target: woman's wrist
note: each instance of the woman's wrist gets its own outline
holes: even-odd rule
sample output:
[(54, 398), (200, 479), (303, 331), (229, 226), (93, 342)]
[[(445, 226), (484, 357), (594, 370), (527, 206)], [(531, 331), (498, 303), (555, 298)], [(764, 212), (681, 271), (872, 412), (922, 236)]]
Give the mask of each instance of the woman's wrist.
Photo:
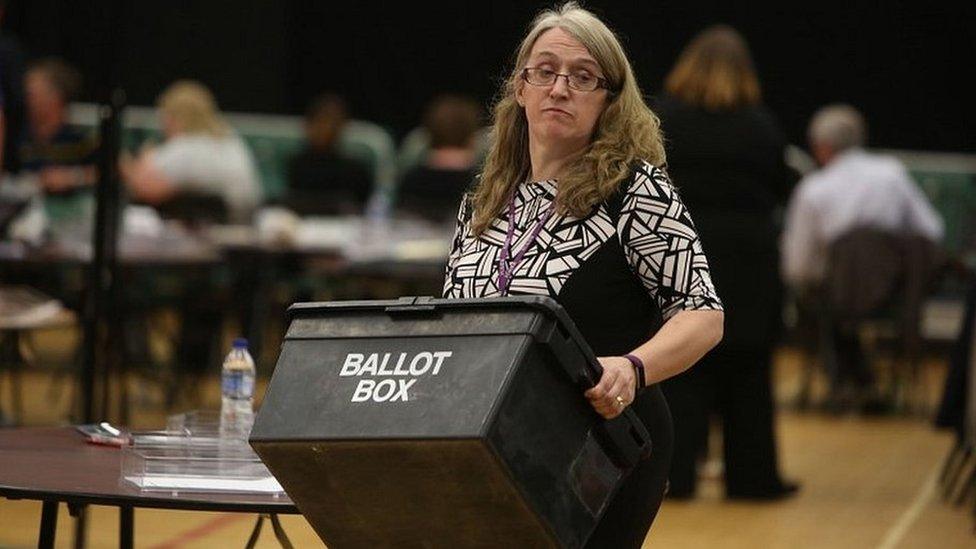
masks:
[(646, 386), (646, 374), (644, 364), (640, 358), (633, 354), (627, 354), (623, 357), (630, 362), (634, 370), (635, 376), (635, 383), (637, 392), (638, 391)]

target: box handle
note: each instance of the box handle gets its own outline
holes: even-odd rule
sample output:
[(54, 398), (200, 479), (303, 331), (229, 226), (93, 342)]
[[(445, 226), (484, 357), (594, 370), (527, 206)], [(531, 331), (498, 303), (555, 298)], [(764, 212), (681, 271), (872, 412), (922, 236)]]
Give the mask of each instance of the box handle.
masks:
[[(622, 468), (630, 468), (643, 459), (650, 457), (653, 450), (651, 437), (644, 424), (634, 411), (628, 408), (620, 415), (613, 419), (601, 421), (596, 430), (610, 448), (609, 455), (616, 465)], [(604, 368), (595, 360), (580, 359), (582, 353), (572, 351), (575, 346), (570, 338), (560, 330), (558, 323), (552, 323), (551, 329), (546, 336), (544, 342), (572, 380), (585, 390), (594, 386), (602, 375)]]
[(632, 410), (628, 409), (620, 415), (610, 420), (605, 420), (599, 425), (598, 432), (606, 441), (611, 459), (621, 468), (630, 468), (635, 466), (638, 462), (651, 456), (653, 449), (652, 441), (649, 433), (640, 418)]
[(562, 332), (557, 322), (551, 322), (548, 330), (540, 342), (550, 350), (571, 380), (585, 390), (595, 385), (602, 375), (602, 368), (597, 361), (592, 363), (577, 351), (570, 337)]
[(396, 305), (391, 305), (384, 308), (384, 312), (390, 316), (395, 318), (399, 317), (416, 318), (420, 317), (441, 318), (444, 313), (434, 304), (430, 303), (431, 298), (427, 297), (401, 297)]
[(385, 308), (384, 311), (391, 316), (401, 314), (419, 315), (424, 313), (434, 315), (441, 316), (441, 312), (437, 310), (436, 306), (432, 305), (407, 305), (401, 306), (390, 306)]

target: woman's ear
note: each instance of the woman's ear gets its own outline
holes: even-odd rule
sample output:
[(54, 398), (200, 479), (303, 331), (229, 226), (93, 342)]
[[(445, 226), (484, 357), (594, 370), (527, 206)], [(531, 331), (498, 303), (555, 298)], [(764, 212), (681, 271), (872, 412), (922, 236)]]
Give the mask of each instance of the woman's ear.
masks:
[(523, 95), (524, 86), (523, 88), (523, 83), (521, 80), (516, 83), (515, 91), (515, 95), (516, 101), (520, 107), (524, 108), (525, 106)]

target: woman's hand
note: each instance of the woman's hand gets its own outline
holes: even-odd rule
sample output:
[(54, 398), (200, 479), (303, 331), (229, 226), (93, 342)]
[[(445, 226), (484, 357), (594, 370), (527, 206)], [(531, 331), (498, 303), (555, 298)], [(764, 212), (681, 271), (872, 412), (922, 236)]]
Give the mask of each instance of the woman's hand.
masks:
[(585, 395), (595, 410), (606, 419), (611, 419), (619, 415), (635, 398), (635, 387), (636, 379), (631, 362), (625, 358), (617, 356), (618, 357), (599, 357), (598, 360), (603, 368), (603, 373), (597, 385), (586, 391)]

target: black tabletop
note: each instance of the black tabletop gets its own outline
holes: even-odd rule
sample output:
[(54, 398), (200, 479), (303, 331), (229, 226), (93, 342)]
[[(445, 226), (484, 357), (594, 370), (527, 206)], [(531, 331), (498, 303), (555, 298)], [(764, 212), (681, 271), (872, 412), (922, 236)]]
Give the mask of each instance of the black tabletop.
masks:
[(286, 495), (233, 494), (229, 493), (144, 492), (133, 486), (120, 481), (121, 450), (115, 447), (89, 444), (84, 436), (71, 427), (33, 428), (0, 429), (0, 496), (13, 499), (32, 499), (87, 504), (209, 511), (299, 514), (298, 510)]

